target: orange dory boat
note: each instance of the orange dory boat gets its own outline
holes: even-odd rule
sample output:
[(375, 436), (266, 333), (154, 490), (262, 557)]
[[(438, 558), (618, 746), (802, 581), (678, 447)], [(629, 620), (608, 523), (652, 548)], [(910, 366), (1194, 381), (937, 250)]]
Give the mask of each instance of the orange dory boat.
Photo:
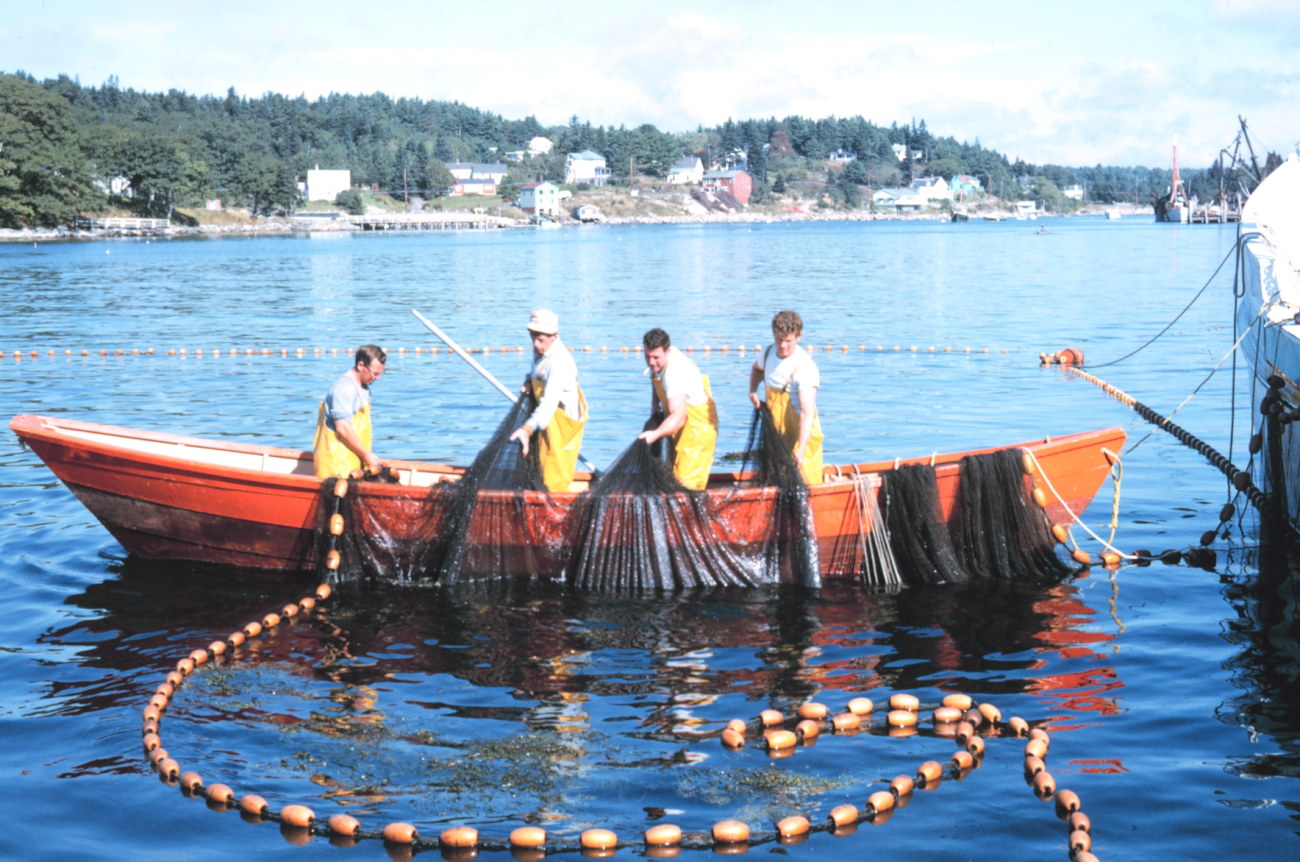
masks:
[[(278, 570), (312, 569), (317, 566), (315, 532), (320, 486), (314, 475), (312, 452), (216, 441), (33, 415), (19, 415), (9, 425), (130, 553), (144, 558), (186, 560)], [(858, 495), (879, 492), (881, 475), (904, 464), (934, 463), (943, 518), (951, 518), (960, 481), (959, 461), (966, 456), (1017, 447), (1033, 453), (1042, 471), (1031, 479), (1047, 496), (1047, 513), (1053, 523), (1068, 525), (1085, 509), (1111, 469), (1105, 451), (1118, 452), (1126, 439), (1123, 430), (1114, 428), (1019, 444), (898, 461), (827, 466), (825, 483), (809, 490), (824, 577), (849, 577), (862, 565), (860, 538), (866, 510)], [(458, 480), (465, 468), (433, 463), (387, 460), (400, 479), (399, 484), (355, 483), (352, 493), (368, 497), (367, 504), (391, 534), (401, 535), (402, 521), (434, 484)], [(557, 546), (569, 508), (591, 478), (580, 472), (570, 494), (523, 493), (523, 516), (514, 515), (511, 541), (546, 575), (549, 561), (538, 558), (538, 549)], [(756, 522), (766, 518), (774, 497), (773, 488), (748, 487), (746, 473), (713, 472), (707, 491), (728, 513), (728, 531), (743, 533), (748, 512)], [(484, 490), (481, 499), (490, 513), (494, 499), (517, 513), (517, 493)]]

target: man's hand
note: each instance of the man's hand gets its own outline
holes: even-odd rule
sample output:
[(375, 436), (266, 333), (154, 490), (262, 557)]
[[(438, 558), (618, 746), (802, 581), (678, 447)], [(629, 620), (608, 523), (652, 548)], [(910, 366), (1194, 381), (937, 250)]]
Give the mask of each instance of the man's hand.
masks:
[(653, 444), (659, 437), (657, 429), (653, 429), (642, 432), (637, 439), (644, 441), (648, 444)]
[(802, 470), (804, 465), (806, 452), (806, 443), (805, 445), (796, 447), (793, 453), (793, 457), (796, 464), (799, 469)]
[(377, 475), (382, 469), (381, 461), (370, 451), (366, 451), (361, 455), (366, 472), (371, 475)]
[(758, 396), (756, 391), (749, 391), (749, 399), (755, 410), (761, 409), (762, 403)]
[(530, 391), (530, 387), (527, 381), (520, 388), (520, 396), (527, 396)]
[(513, 441), (516, 440), (520, 443), (522, 455), (527, 457), (529, 453), (529, 449), (531, 434), (531, 430), (526, 426), (522, 426), (513, 433), (509, 439)]

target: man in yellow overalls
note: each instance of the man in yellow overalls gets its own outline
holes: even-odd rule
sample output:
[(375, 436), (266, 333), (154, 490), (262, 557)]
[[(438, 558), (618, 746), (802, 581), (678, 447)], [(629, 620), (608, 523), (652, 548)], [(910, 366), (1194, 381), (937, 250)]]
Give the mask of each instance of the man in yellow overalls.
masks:
[(770, 410), (776, 427), (789, 448), (808, 486), (819, 484), (823, 481), (823, 438), (816, 405), (816, 396), (820, 382), (818, 369), (811, 357), (798, 343), (802, 335), (802, 321), (797, 312), (786, 310), (777, 313), (772, 320), (774, 342), (759, 355), (751, 369), (749, 388), (750, 401), (757, 410), (761, 403), (756, 390), (761, 381), (765, 387), (766, 403)]
[(702, 375), (695, 363), (671, 345), (668, 334), (663, 329), (655, 328), (647, 332), (643, 339), (645, 361), (652, 375), (652, 392), (651, 413), (662, 412), (665, 418), (656, 429), (645, 431), (638, 437), (651, 444), (663, 437), (670, 437), (675, 447), (674, 475), (687, 489), (702, 490), (707, 486), (718, 433), (718, 416), (707, 377)]
[(577, 367), (571, 354), (558, 335), (558, 317), (547, 309), (532, 312), (528, 325), (534, 348), (534, 364), (521, 390), (522, 395), (531, 394), (538, 404), (525, 423), (510, 436), (519, 442), (524, 456), (528, 456), (532, 435), (538, 433), (537, 447), (544, 483), (551, 493), (568, 492), (574, 475), (588, 412), (586, 402), (579, 385)]
[(369, 386), (383, 375), (387, 354), (380, 347), (368, 344), (356, 349), (354, 367), (334, 381), (320, 407), (314, 443), (314, 465), (317, 478), (344, 477), (364, 465), (368, 472), (378, 472), (382, 465), (371, 450), (372, 438)]

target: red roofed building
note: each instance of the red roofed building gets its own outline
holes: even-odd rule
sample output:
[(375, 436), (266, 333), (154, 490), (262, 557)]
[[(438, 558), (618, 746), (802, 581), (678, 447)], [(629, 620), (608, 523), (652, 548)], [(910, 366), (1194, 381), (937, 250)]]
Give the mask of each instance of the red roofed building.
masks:
[(736, 170), (711, 171), (704, 174), (702, 182), (703, 188), (707, 190), (728, 192), (738, 202), (743, 205), (747, 205), (752, 191), (752, 180), (748, 172)]

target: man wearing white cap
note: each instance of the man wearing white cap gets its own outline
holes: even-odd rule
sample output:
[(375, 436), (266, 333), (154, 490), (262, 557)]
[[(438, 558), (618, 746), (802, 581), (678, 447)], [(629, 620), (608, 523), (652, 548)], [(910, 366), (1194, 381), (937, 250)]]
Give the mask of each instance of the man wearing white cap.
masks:
[(532, 396), (538, 404), (525, 423), (509, 439), (518, 441), (525, 456), (529, 453), (531, 438), (537, 433), (538, 455), (545, 484), (550, 492), (568, 492), (573, 479), (588, 411), (586, 402), (579, 385), (577, 368), (572, 356), (558, 336), (558, 316), (549, 310), (535, 310), (527, 325), (534, 348), (534, 364), (520, 392)]

